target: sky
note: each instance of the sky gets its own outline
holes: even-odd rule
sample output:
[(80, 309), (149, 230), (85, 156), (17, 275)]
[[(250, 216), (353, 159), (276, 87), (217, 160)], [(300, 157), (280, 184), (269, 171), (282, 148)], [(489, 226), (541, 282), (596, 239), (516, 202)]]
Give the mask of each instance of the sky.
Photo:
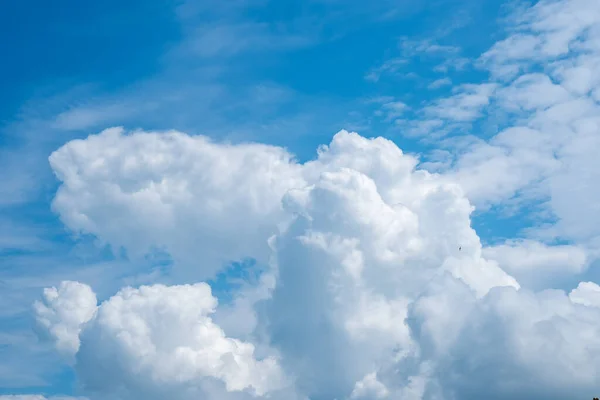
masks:
[(600, 396), (600, 194), (600, 76), (600, 3), (595, 0), (463, 0), (397, 1), (144, 0), (98, 2), (21, 0), (0, 5), (0, 83), (0, 168), (5, 172), (0, 186), (0, 400), (196, 400), (380, 400), (557, 399)]

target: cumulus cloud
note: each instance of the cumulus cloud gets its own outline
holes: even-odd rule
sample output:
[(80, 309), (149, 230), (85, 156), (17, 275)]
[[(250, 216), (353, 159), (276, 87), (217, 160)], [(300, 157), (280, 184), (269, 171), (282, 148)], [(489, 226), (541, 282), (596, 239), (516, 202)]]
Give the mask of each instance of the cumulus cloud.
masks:
[(87, 285), (71, 281), (63, 281), (58, 289), (54, 287), (44, 289), (43, 301), (37, 301), (34, 305), (36, 320), (43, 332), (47, 332), (56, 346), (57, 350), (69, 358), (75, 355), (79, 349), (80, 344), (79, 337), (82, 327), (86, 323), (94, 316), (97, 306), (96, 294)]
[[(451, 98), (436, 101), (422, 113), (433, 118), (423, 123), (469, 125), (493, 102), (516, 116), (516, 123), (487, 141), (473, 140), (444, 173), (436, 174), (418, 168), (419, 162), (388, 140), (341, 131), (327, 145), (320, 146), (315, 159), (301, 164), (282, 148), (256, 144), (225, 144), (178, 132), (128, 132), (118, 127), (64, 145), (49, 158), (61, 185), (52, 206), (69, 230), (95, 236), (134, 259), (157, 249), (167, 251), (175, 261), (169, 277), (191, 284), (127, 287), (98, 305), (91, 288), (71, 281), (48, 291), (36, 306), (37, 319), (60, 351), (73, 358), (79, 382), (89, 399), (245, 399), (261, 397), (279, 400), (380, 399), (439, 400), (462, 399), (538, 399), (593, 398), (600, 388), (600, 286), (585, 281), (569, 292), (549, 288), (557, 277), (581, 274), (594, 261), (593, 244), (599, 233), (597, 225), (595, 149), (599, 148), (595, 79), (584, 72), (587, 59), (575, 53), (572, 64), (563, 59), (571, 50), (594, 51), (597, 1), (541, 1), (526, 12), (509, 38), (495, 46), (479, 60), (493, 72), (493, 81), (458, 87)], [(559, 222), (536, 232), (537, 239), (513, 240), (484, 248), (470, 221), (474, 205), (498, 204), (518, 194), (545, 202)], [(249, 257), (258, 259), (262, 274), (256, 284), (248, 284), (229, 304), (219, 305), (208, 284), (200, 282), (212, 277), (227, 263)], [(527, 51), (549, 65), (540, 72), (528, 73)], [(577, 244), (552, 245), (543, 238), (567, 238)], [(587, 5), (591, 13), (574, 12)]]
[(362, 380), (356, 383), (350, 397), (352, 399), (377, 399), (386, 398), (389, 394), (389, 392), (385, 386), (380, 382), (377, 379), (376, 373), (371, 373), (366, 375)]
[(555, 245), (551, 246), (538, 241), (530, 240), (510, 240), (505, 243), (484, 248), (483, 253), (486, 258), (497, 261), (508, 272), (529, 288), (542, 289), (551, 285), (570, 275), (576, 275), (581, 273), (588, 267), (588, 256), (586, 250), (576, 245)]
[[(570, 300), (564, 292), (557, 290), (550, 290), (534, 293), (524, 289), (519, 291), (508, 288), (495, 288), (481, 301), (475, 302), (469, 299), (469, 294), (458, 285), (445, 284), (416, 302), (410, 319), (418, 335), (425, 358), (435, 364), (434, 373), (429, 375), (432, 390), (441, 389), (440, 395), (452, 394), (458, 398), (479, 398), (485, 394), (495, 399), (518, 398), (549, 398), (554, 399), (593, 396), (598, 389), (599, 363), (597, 334), (600, 326), (597, 322), (598, 308), (582, 307)], [(452, 318), (450, 310), (460, 310)]]
[(176, 132), (169, 132), (165, 134), (136, 132), (126, 136), (123, 129), (113, 128), (84, 140), (71, 141), (50, 155), (50, 164), (62, 184), (53, 202), (53, 207), (65, 225), (74, 231), (92, 234), (112, 246), (117, 251), (123, 247), (131, 258), (141, 257), (152, 249), (167, 250), (178, 265), (185, 265), (185, 275), (180, 279), (204, 279), (210, 277), (228, 261), (251, 257), (265, 262), (268, 257), (267, 237), (275, 233), (276, 224), (282, 221), (282, 212), (279, 200), (289, 187), (302, 186), (301, 177), (289, 154), (281, 148), (257, 144), (232, 146), (215, 144), (203, 136), (193, 137)]
[(587, 306), (600, 307), (600, 286), (595, 283), (591, 282), (580, 282), (577, 288), (573, 289), (569, 295), (569, 298), (575, 303), (581, 304)]
[[(533, 396), (576, 391), (585, 395), (594, 388), (600, 358), (583, 350), (597, 345), (589, 337), (600, 328), (592, 292), (585, 285), (568, 295), (561, 291), (530, 292), (502, 268), (516, 275), (552, 260), (555, 268), (581, 268), (586, 258), (574, 247), (550, 247), (532, 242), (484, 248), (469, 221), (473, 208), (461, 187), (443, 176), (416, 169), (418, 161), (384, 138), (369, 139), (341, 130), (328, 145), (320, 148), (316, 159), (300, 165), (288, 155), (279, 173), (272, 176), (274, 190), (263, 194), (272, 216), (270, 231), (260, 237), (240, 236), (233, 225), (219, 226), (238, 240), (263, 241), (269, 265), (256, 297), (242, 303), (244, 312), (255, 314), (254, 321), (242, 330), (244, 339), (231, 336), (235, 324), (229, 317), (227, 331), (217, 324), (220, 310), (208, 284), (171, 286), (157, 285), (124, 289), (100, 304), (90, 320), (69, 337), (80, 344), (75, 367), (80, 381), (91, 399), (164, 398), (239, 398), (268, 395), (274, 398), (386, 398), (392, 396), (428, 400), (443, 396), (481, 396), (492, 387), (501, 399), (526, 393)], [(92, 149), (82, 142), (66, 145), (71, 155), (61, 163), (61, 171), (90, 171), (92, 164), (113, 171), (104, 154), (123, 154), (112, 162), (121, 166), (126, 153), (117, 149), (133, 139), (139, 142), (205, 140), (180, 134), (105, 132), (88, 141), (112, 139), (102, 149), (100, 158), (80, 156), (77, 152)], [(120, 219), (109, 222), (100, 202), (87, 209), (85, 181), (77, 184), (74, 177), (65, 179), (73, 209), (56, 209), (78, 216), (89, 225), (72, 225), (80, 229), (121, 223), (132, 232), (144, 232), (136, 226), (147, 222), (138, 215), (124, 212), (138, 192), (121, 193), (119, 202), (106, 204)], [(273, 160), (260, 152), (281, 154), (283, 150), (269, 147), (212, 144), (214, 151), (234, 160), (245, 159), (248, 151), (265, 164), (239, 170), (239, 180), (265, 189), (264, 181), (255, 175), (263, 174)], [(210, 163), (226, 164), (224, 159), (205, 161), (201, 152), (188, 158), (220, 177), (205, 176), (208, 183), (218, 179), (233, 191), (234, 184)], [(182, 166), (174, 172), (182, 186), (189, 188), (197, 177), (195, 169)], [(104, 187), (125, 187), (122, 174), (104, 174)], [(189, 204), (204, 204), (213, 193), (199, 190), (188, 194)], [(104, 231), (104, 240), (127, 247), (123, 232)], [(159, 147), (157, 152), (144, 154), (149, 159), (165, 159), (173, 149)], [(247, 233), (264, 222), (251, 214), (245, 220)], [(140, 244), (166, 245), (152, 240), (169, 238), (151, 235), (137, 238)], [(241, 217), (231, 211), (211, 216), (233, 221)], [(207, 225), (182, 227), (203, 237)], [(548, 350), (554, 345), (564, 356), (553, 359)], [(188, 254), (200, 256), (205, 247), (200, 245)], [(588, 369), (584, 375), (575, 371), (579, 362)], [(152, 221), (170, 227), (169, 219)], [(165, 182), (171, 179), (167, 172), (160, 173)], [(252, 194), (259, 190), (246, 186)]]
[[(215, 310), (218, 301), (212, 296), (210, 287), (205, 282), (193, 285), (169, 286), (159, 285), (125, 288), (98, 306), (97, 312), (74, 340), (81, 341), (81, 347), (77, 353), (75, 367), (83, 387), (94, 398), (131, 399), (137, 398), (158, 399), (166, 397), (186, 399), (205, 395), (217, 390), (227, 393), (246, 390), (258, 396), (282, 388), (285, 384), (275, 356), (267, 356), (260, 360), (255, 359), (255, 345), (227, 337), (221, 328), (213, 322), (210, 316)], [(68, 292), (63, 290), (57, 293), (56, 301), (62, 303), (69, 302)], [(77, 285), (92, 293), (90, 288), (82, 284)]]

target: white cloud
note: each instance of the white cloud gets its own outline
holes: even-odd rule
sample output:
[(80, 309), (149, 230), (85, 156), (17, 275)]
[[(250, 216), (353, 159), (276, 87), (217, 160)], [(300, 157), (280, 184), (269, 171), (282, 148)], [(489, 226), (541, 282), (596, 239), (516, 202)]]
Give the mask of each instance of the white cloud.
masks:
[(581, 47), (581, 41), (585, 42), (589, 35), (594, 34), (600, 20), (600, 8), (597, 2), (593, 0), (544, 0), (538, 2), (530, 8), (515, 13), (512, 20), (514, 33), (505, 39), (497, 43), (483, 55), (481, 61), (489, 67), (491, 71), (502, 77), (513, 75), (526, 68), (531, 64), (557, 58), (565, 55), (575, 48)]
[[(290, 191), (284, 201), (287, 208), (298, 215), (298, 219), (276, 241), (279, 278), (266, 317), (277, 339), (275, 343), (287, 357), (283, 361), (298, 379), (300, 387), (310, 387), (312, 379), (318, 379), (327, 392), (333, 394), (348, 382), (354, 382), (371, 372), (367, 369), (378, 359), (398, 346), (405, 351), (411, 347), (410, 333), (402, 322), (412, 299), (425, 288), (430, 280), (445, 270), (466, 282), (479, 295), (484, 295), (491, 286), (518, 284), (493, 264), (481, 258), (481, 244), (469, 224), (471, 208), (458, 187), (447, 184), (439, 177), (413, 169), (417, 161), (404, 155), (390, 142), (381, 138), (370, 141), (356, 135), (338, 134), (331, 145), (321, 153), (318, 161), (305, 167), (336, 168), (330, 172), (321, 172), (316, 183), (306, 188)], [(303, 362), (305, 357), (315, 359), (309, 374)], [(307, 321), (301, 325), (284, 317), (291, 314)], [(311, 302), (302, 294), (309, 289)], [(315, 314), (319, 318), (308, 324)]]
[[(413, 330), (417, 332), (423, 353), (422, 357), (434, 363), (435, 371), (431, 376), (431, 390), (441, 390), (440, 395), (453, 395), (459, 398), (480, 397), (487, 392), (499, 399), (510, 398), (560, 398), (592, 396), (597, 388), (597, 378), (600, 368), (600, 360), (597, 355), (600, 344), (597, 337), (600, 327), (596, 319), (600, 316), (597, 308), (583, 307), (571, 302), (564, 292), (553, 290), (544, 291), (535, 294), (526, 290), (516, 291), (510, 288), (495, 288), (480, 302), (468, 301), (469, 295), (459, 287), (446, 284), (417, 302), (411, 316)], [(437, 308), (442, 304), (454, 313), (444, 312)]]
[[(164, 248), (175, 258), (174, 278), (194, 282), (213, 276), (225, 262), (250, 256), (258, 259), (266, 270), (257, 285), (247, 285), (230, 304), (219, 307), (207, 284), (125, 288), (99, 305), (91, 320), (66, 291), (54, 290), (57, 306), (37, 307), (49, 330), (62, 326), (51, 337), (75, 354), (78, 381), (92, 400), (174, 399), (183, 400), (198, 398), (244, 400), (253, 396), (279, 399), (385, 399), (434, 400), (458, 398), (535, 399), (590, 398), (600, 390), (600, 288), (594, 282), (583, 282), (568, 294), (561, 290), (545, 290), (558, 277), (581, 274), (594, 259), (594, 242), (598, 237), (596, 199), (598, 128), (595, 82), (576, 53), (577, 63), (553, 60), (571, 47), (592, 50), (590, 17), (598, 5), (574, 0), (538, 2), (521, 20), (519, 30), (481, 58), (496, 78), (480, 85), (461, 85), (450, 98), (437, 100), (424, 111), (423, 127), (447, 129), (455, 124), (464, 128), (481, 116), (492, 101), (513, 118), (508, 126), (488, 141), (463, 138), (457, 162), (447, 161), (447, 153), (438, 154), (439, 163), (452, 169), (438, 175), (417, 168), (418, 161), (384, 138), (369, 139), (342, 130), (327, 146), (320, 146), (317, 159), (300, 165), (282, 148), (252, 144), (222, 144), (177, 132), (129, 133), (116, 129), (66, 144), (49, 158), (62, 184), (53, 206), (70, 230), (94, 235), (133, 256), (142, 256), (155, 247)], [(527, 238), (484, 248), (470, 221), (473, 205), (500, 204), (521, 199), (541, 201), (558, 216), (556, 225), (536, 232), (538, 237), (571, 239), (577, 244), (553, 245)], [(549, 65), (531, 74), (527, 53)], [(594, 8), (588, 16), (572, 9), (586, 5)], [(76, 317), (64, 313), (72, 306)]]
[(534, 184), (544, 177), (557, 166), (554, 158), (552, 149), (546, 142), (544, 135), (536, 129), (518, 127), (504, 130), (489, 142), (478, 140), (468, 146), (468, 150), (459, 156), (451, 170), (447, 174), (451, 179), (460, 182), (470, 199), (478, 206), (484, 206), (488, 204), (498, 204), (514, 196), (518, 190)]
[[(198, 239), (214, 233), (212, 223), (235, 238), (239, 246), (253, 250), (255, 246), (274, 250), (276, 284), (271, 296), (262, 301), (257, 320), (248, 326), (261, 330), (267, 327), (265, 352), (279, 351), (284, 374), (294, 378), (300, 395), (349, 395), (356, 382), (371, 373), (372, 364), (396, 350), (409, 351), (414, 347), (404, 319), (410, 303), (427, 287), (429, 281), (445, 271), (468, 285), (478, 299), (495, 286), (519, 286), (492, 261), (483, 259), (481, 242), (469, 224), (472, 208), (459, 187), (442, 177), (415, 169), (418, 160), (405, 154), (390, 141), (381, 138), (369, 139), (343, 131), (336, 135), (330, 145), (321, 147), (317, 160), (298, 165), (280, 149), (265, 146), (208, 144), (202, 137), (191, 138), (179, 133), (125, 135), (119, 131), (105, 131), (101, 135), (67, 144), (50, 158), (63, 183), (54, 204), (69, 227), (100, 235), (106, 241), (144, 250), (176, 234), (173, 218), (161, 218), (161, 214), (182, 213), (176, 221), (189, 221), (210, 198), (210, 185), (221, 188), (219, 195), (223, 200), (234, 199), (241, 181), (245, 185), (239, 208), (230, 206), (222, 213), (211, 211), (211, 226), (198, 219), (189, 228)], [(159, 392), (162, 382), (184, 398), (197, 390), (210, 391), (206, 386), (189, 388), (185, 383), (202, 376), (211, 376), (223, 381), (230, 391), (252, 387), (263, 394), (281, 379), (275, 361), (254, 361), (254, 345), (232, 340), (207, 316), (216, 305), (207, 285), (200, 284), (193, 287), (147, 287), (124, 290), (100, 305), (96, 317), (84, 326), (76, 367), (89, 392), (99, 391), (108, 379), (122, 397)], [(240, 359), (239, 369), (222, 364), (201, 364), (199, 353), (218, 358), (229, 352)], [(239, 223), (250, 233), (267, 218), (275, 238), (267, 245), (268, 234), (247, 236), (239, 232)], [(187, 257), (207, 257), (201, 240), (186, 250)], [(134, 203), (137, 196), (152, 189), (162, 201)], [(160, 184), (175, 181), (184, 191), (160, 191)], [(131, 376), (132, 369), (147, 375), (144, 386)], [(249, 209), (245, 204), (253, 193), (264, 198)], [(205, 182), (204, 191), (188, 191), (193, 182)], [(257, 161), (252, 167), (235, 167), (237, 162), (250, 159)], [(174, 199), (185, 207), (162, 209)], [(199, 329), (211, 334), (211, 340), (198, 338)], [(146, 214), (139, 213), (140, 203), (146, 207)], [(122, 215), (111, 222), (107, 215)], [(241, 221), (227, 226), (226, 220)], [(230, 239), (224, 234), (217, 243)], [(151, 222), (153, 231), (143, 227)]]
[[(585, 255), (575, 246), (554, 247), (527, 241), (484, 249), (469, 220), (473, 208), (461, 187), (444, 176), (416, 169), (418, 161), (384, 138), (369, 139), (342, 130), (327, 146), (320, 147), (317, 159), (300, 165), (281, 149), (256, 145), (223, 145), (178, 133), (156, 133), (109, 131), (82, 141), (70, 142), (51, 157), (62, 183), (55, 206), (70, 227), (102, 236), (103, 240), (144, 253), (150, 246), (171, 245), (170, 236), (181, 235), (177, 228), (202, 239), (184, 248), (180, 260), (203, 259), (212, 248), (229, 249), (234, 243), (240, 251), (227, 256), (260, 255), (269, 265), (260, 284), (242, 293), (233, 304), (219, 308), (208, 284), (125, 288), (99, 305), (94, 318), (82, 326), (75, 366), (80, 382), (90, 399), (176, 398), (247, 399), (252, 393), (277, 399), (338, 398), (395, 398), (434, 400), (436, 395), (482, 397), (490, 388), (506, 398), (524, 393), (535, 399), (550, 393), (589, 393), (600, 370), (600, 358), (586, 350), (598, 346), (595, 333), (600, 330), (599, 309), (582, 304), (596, 304), (589, 288), (582, 286), (568, 296), (562, 291), (530, 292), (500, 267), (516, 275), (545, 268), (561, 271), (578, 271), (586, 261)], [(132, 202), (141, 193), (153, 192), (160, 201)], [(201, 209), (212, 198), (227, 202), (219, 209)], [(173, 182), (185, 190), (161, 190), (161, 185)], [(259, 235), (248, 234), (267, 221), (269, 228)], [(556, 348), (562, 358), (552, 358), (549, 348)], [(191, 190), (197, 182), (205, 182), (204, 190)], [(223, 234), (214, 240), (214, 226)], [(140, 205), (148, 207), (145, 214), (139, 212)], [(112, 223), (122, 229), (106, 229)], [(500, 371), (486, 366), (501, 365)], [(579, 364), (587, 371), (576, 372)]]
[(392, 75), (398, 73), (408, 62), (408, 60), (404, 58), (394, 58), (384, 62), (383, 64), (371, 70), (365, 75), (365, 79), (372, 82), (378, 82), (382, 75)]
[[(212, 321), (210, 314), (214, 313), (217, 302), (207, 284), (201, 283), (194, 285), (170, 286), (157, 285), (143, 286), (138, 289), (125, 288), (99, 305), (96, 315), (85, 326), (80, 334), (81, 348), (77, 354), (75, 367), (82, 385), (92, 398), (163, 398), (168, 395), (172, 398), (188, 399), (215, 390), (215, 382), (221, 382), (223, 393), (247, 390), (259, 395), (281, 388), (285, 383), (276, 359), (272, 356), (256, 361), (254, 345), (227, 337), (221, 328)], [(71, 301), (60, 297), (70, 295), (62, 290), (55, 300), (59, 302)], [(64, 318), (72, 317), (65, 313)]]
[(463, 57), (450, 57), (440, 64), (434, 67), (433, 70), (437, 72), (443, 73), (447, 73), (451, 70), (462, 71), (466, 69), (472, 62), (469, 58)]
[(441, 45), (430, 40), (413, 40), (406, 38), (402, 38), (400, 41), (399, 46), (402, 51), (403, 55), (409, 57), (422, 54), (455, 54), (460, 52), (460, 48), (455, 46), (445, 45)]
[[(510, 18), (507, 38), (498, 42), (480, 58), (481, 65), (491, 72), (490, 81), (456, 88), (454, 96), (436, 100), (423, 110), (426, 119), (413, 124), (413, 130), (425, 134), (461, 133), (457, 128), (487, 112), (495, 116), (499, 124), (492, 127), (491, 140), (472, 140), (468, 145), (453, 149), (457, 156), (455, 162), (437, 166), (446, 169), (445, 176), (460, 183), (476, 206), (484, 208), (522, 202), (550, 214), (557, 222), (551, 225), (528, 230), (528, 234), (542, 240), (560, 239), (580, 243), (591, 257), (596, 257), (600, 242), (600, 231), (596, 222), (600, 217), (594, 199), (600, 197), (595, 181), (599, 179), (595, 149), (600, 146), (600, 125), (597, 95), (600, 91), (600, 82), (593, 73), (600, 59), (600, 3), (586, 0), (539, 1), (530, 8), (520, 9)], [(450, 147), (458, 140), (448, 141)]]
[(78, 352), (80, 344), (79, 337), (82, 327), (86, 323), (93, 317), (96, 311), (97, 301), (95, 294), (87, 285), (71, 281), (63, 281), (57, 290), (55, 287), (44, 289), (43, 302), (37, 301), (34, 305), (37, 322), (44, 331), (49, 333), (59, 352), (70, 358)]
[(433, 90), (436, 89), (440, 88), (444, 86), (447, 86), (452, 84), (452, 82), (450, 78), (444, 77), (446, 78), (441, 78), (434, 81), (428, 85), (428, 88)]
[(452, 89), (453, 94), (445, 98), (440, 98), (430, 102), (416, 112), (418, 119), (404, 120), (397, 120), (398, 124), (403, 128), (406, 135), (416, 137), (439, 144), (440, 140), (454, 132), (463, 133), (471, 129), (473, 123), (483, 117), (486, 109), (490, 103), (497, 87), (496, 83), (486, 83), (482, 84), (462, 84)]
[(404, 114), (408, 107), (405, 103), (398, 101), (393, 101), (395, 102), (390, 102), (383, 104), (382, 108), (384, 109), (387, 115), (387, 119), (390, 120), (399, 117)]
[(297, 168), (290, 160), (291, 156), (284, 149), (256, 144), (234, 146), (216, 144), (201, 136), (192, 137), (175, 132), (165, 134), (136, 132), (126, 135), (122, 129), (109, 129), (96, 136), (70, 142), (50, 155), (50, 164), (62, 183), (53, 203), (53, 208), (59, 213), (64, 224), (74, 231), (93, 234), (115, 248), (126, 247), (129, 256), (135, 258), (143, 255), (153, 248), (166, 249), (174, 258), (176, 263), (185, 267), (179, 269), (182, 278), (190, 279), (211, 277), (224, 263), (246, 257), (253, 257), (265, 262), (269, 253), (266, 239), (276, 231), (276, 225), (283, 218), (279, 200), (288, 188), (304, 184)]
[(378, 381), (376, 373), (370, 373), (361, 380), (356, 383), (350, 397), (352, 399), (381, 399), (385, 398), (390, 394), (386, 387), (382, 383)]
[(538, 109), (545, 109), (572, 99), (570, 93), (560, 85), (555, 84), (547, 75), (539, 73), (521, 75), (508, 86), (498, 90), (497, 95), (502, 106), (508, 109), (512, 109), (528, 111), (534, 111)]
[(497, 261), (502, 268), (517, 278), (519, 282), (530, 288), (542, 289), (571, 275), (577, 275), (585, 271), (588, 265), (588, 259), (586, 250), (580, 247), (572, 245), (557, 245), (551, 246), (532, 240), (523, 240), (517, 241), (513, 240), (502, 244), (484, 248), (482, 253), (486, 258)]
[(600, 307), (600, 286), (595, 283), (591, 282), (580, 282), (578, 286), (570, 292), (569, 297), (573, 303), (581, 304), (585, 306)]
[[(450, 69), (462, 70), (469, 63), (468, 59), (457, 55), (462, 51), (459, 47), (448, 45), (442, 45), (430, 40), (413, 40), (406, 38), (401, 38), (399, 44), (400, 56), (388, 59), (379, 66), (371, 69), (365, 76), (366, 81), (378, 82), (383, 75), (399, 75), (403, 68), (406, 68), (415, 57), (440, 58), (444, 58), (443, 62), (434, 68), (437, 72), (446, 72)], [(416, 76), (411, 72), (406, 72), (405, 77)]]
[(459, 122), (468, 122), (476, 119), (481, 116), (481, 110), (489, 104), (490, 98), (494, 92), (496, 85), (492, 84), (483, 84), (479, 85), (465, 84), (455, 89), (456, 94), (451, 97), (439, 100), (434, 105), (427, 107), (423, 110), (425, 114), (435, 119), (435, 118)]
[(149, 106), (139, 105), (134, 106), (130, 104), (114, 102), (93, 107), (83, 105), (65, 111), (58, 114), (52, 124), (53, 128), (64, 131), (81, 130), (88, 129), (112, 121), (119, 120), (143, 111), (148, 111)]
[(317, 40), (306, 32), (296, 32), (282, 29), (283, 25), (262, 23), (231, 23), (227, 24), (222, 21), (218, 24), (210, 24), (206, 23), (200, 24), (191, 29), (187, 40), (179, 51), (208, 58), (221, 56), (226, 57), (236, 55), (243, 52), (258, 53), (268, 50), (284, 50), (292, 48), (308, 46)]

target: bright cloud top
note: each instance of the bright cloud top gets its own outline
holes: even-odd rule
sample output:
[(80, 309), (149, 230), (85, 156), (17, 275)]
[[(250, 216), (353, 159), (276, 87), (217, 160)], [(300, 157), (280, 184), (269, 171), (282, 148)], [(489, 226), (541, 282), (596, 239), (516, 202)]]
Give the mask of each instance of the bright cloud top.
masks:
[(89, 392), (119, 398), (194, 398), (204, 391), (211, 391), (211, 379), (222, 382), (226, 391), (240, 391), (245, 389), (259, 396), (282, 386), (283, 378), (275, 358), (269, 356), (257, 362), (254, 355), (255, 348), (252, 344), (228, 337), (211, 319), (210, 314), (214, 313), (217, 302), (207, 284), (201, 283), (195, 285), (169, 286), (158, 285), (143, 286), (138, 289), (125, 288), (99, 306), (97, 315), (82, 332), (82, 347), (77, 356), (77, 368), (84, 386)]
[[(248, 253), (268, 265), (262, 284), (263, 296), (254, 297), (248, 310), (256, 316), (253, 328), (231, 334), (217, 324), (221, 311), (207, 284), (126, 288), (100, 304), (91, 317), (90, 291), (81, 284), (66, 283), (45, 293), (56, 305), (36, 308), (40, 321), (48, 320), (48, 310), (54, 310), (49, 328), (60, 326), (76, 354), (76, 368), (81, 384), (91, 399), (175, 398), (241, 398), (269, 395), (273, 398), (405, 398), (422, 399), (482, 397), (491, 390), (499, 396), (590, 394), (600, 374), (599, 312), (595, 284), (585, 283), (570, 295), (554, 290), (535, 293), (523, 288), (494, 261), (487, 259), (479, 239), (470, 224), (471, 205), (460, 186), (439, 175), (415, 168), (418, 162), (386, 138), (367, 139), (355, 133), (340, 131), (328, 146), (321, 146), (317, 159), (300, 165), (282, 149), (256, 145), (225, 145), (177, 132), (162, 134), (111, 129), (86, 139), (68, 143), (52, 155), (51, 162), (62, 183), (53, 206), (70, 229), (96, 235), (108, 244), (141, 254), (160, 247), (175, 257), (174, 275), (212, 277), (226, 262)], [(219, 254), (217, 248), (253, 249), (256, 244), (260, 251)], [(55, 318), (68, 308), (77, 316), (65, 322)], [(217, 228), (221, 242), (194, 240), (208, 237)], [(173, 237), (185, 238), (195, 246), (179, 246)], [(260, 287), (242, 289), (239, 298)], [(58, 345), (67, 340), (54, 333)]]
[(43, 332), (48, 332), (55, 344), (58, 351), (69, 357), (73, 356), (78, 352), (80, 344), (79, 337), (82, 325), (92, 319), (96, 310), (97, 301), (95, 293), (87, 286), (78, 282), (64, 281), (59, 288), (48, 288), (44, 290), (43, 302), (35, 302), (34, 307), (37, 317), (37, 321)]
[(69, 143), (51, 155), (50, 164), (63, 184), (54, 199), (53, 206), (65, 224), (74, 231), (94, 234), (100, 239), (111, 244), (116, 249), (125, 248), (131, 258), (139, 258), (152, 248), (160, 250), (166, 247), (177, 263), (197, 272), (200, 279), (211, 276), (223, 262), (244, 257), (252, 257), (265, 261), (269, 250), (265, 239), (274, 232), (272, 227), (282, 219), (280, 199), (289, 187), (302, 186), (301, 176), (296, 165), (290, 162), (291, 155), (281, 148), (255, 144), (234, 146), (217, 145), (204, 137), (191, 137), (177, 132), (124, 135), (121, 128), (105, 130), (101, 135)]

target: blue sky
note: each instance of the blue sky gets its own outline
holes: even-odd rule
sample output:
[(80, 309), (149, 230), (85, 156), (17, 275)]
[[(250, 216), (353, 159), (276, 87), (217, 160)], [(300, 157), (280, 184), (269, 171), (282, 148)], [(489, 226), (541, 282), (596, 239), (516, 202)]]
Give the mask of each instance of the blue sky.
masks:
[[(462, 186), (476, 210), (471, 221), (488, 257), (495, 260), (524, 286), (535, 291), (551, 287), (571, 291), (581, 281), (595, 281), (600, 233), (590, 222), (600, 215), (591, 202), (596, 192), (591, 186), (597, 165), (583, 150), (593, 148), (598, 133), (582, 133), (581, 145), (571, 148), (553, 126), (583, 127), (591, 123), (574, 101), (595, 101), (593, 86), (582, 95), (565, 67), (549, 67), (562, 61), (587, 67), (586, 51), (574, 45), (570, 51), (547, 50), (567, 35), (548, 19), (553, 6), (579, 12), (589, 5), (584, 0), (530, 2), (493, 0), (371, 1), (316, 0), (276, 2), (265, 0), (202, 1), (186, 0), (109, 1), (101, 2), (23, 0), (4, 4), (0, 13), (2, 90), (0, 94), (0, 167), (6, 172), (0, 194), (0, 394), (82, 395), (74, 368), (53, 352), (52, 345), (36, 337), (32, 304), (46, 288), (67, 279), (91, 285), (100, 302), (112, 297), (122, 286), (162, 282), (183, 283), (168, 275), (173, 262), (172, 253), (149, 250), (141, 257), (132, 257), (134, 250), (100, 227), (94, 231), (69, 219), (66, 203), (75, 210), (86, 197), (73, 197), (53, 208), (52, 203), (61, 182), (54, 175), (67, 162), (61, 158), (52, 170), (48, 156), (67, 143), (118, 125), (128, 130), (160, 131), (174, 130), (235, 144), (255, 142), (284, 147), (302, 163), (316, 158), (318, 145), (329, 143), (335, 133), (343, 129), (368, 137), (383, 136), (419, 159), (422, 167)], [(252, 261), (229, 260), (241, 263), (218, 276), (206, 276), (222, 304), (232, 303), (236, 278), (254, 286), (256, 265)], [(80, 209), (91, 219), (123, 218), (124, 233), (140, 232), (115, 203), (105, 209)], [(587, 36), (600, 22), (590, 17), (569, 40), (587, 49)], [(548, 256), (539, 262), (519, 251), (537, 253), (523, 238), (542, 245)], [(524, 127), (558, 138), (535, 143), (535, 134), (513, 133)], [(529, 35), (544, 44), (528, 49), (522, 38)], [(571, 182), (578, 182), (575, 199), (563, 194)], [(537, 269), (540, 262), (552, 265), (556, 274)], [(558, 93), (559, 88), (579, 95), (575, 100)], [(149, 245), (169, 246), (157, 239)], [(503, 40), (508, 37), (515, 41), (503, 47)], [(322, 393), (340, 393), (337, 387)], [(174, 263), (188, 263), (185, 257)]]

